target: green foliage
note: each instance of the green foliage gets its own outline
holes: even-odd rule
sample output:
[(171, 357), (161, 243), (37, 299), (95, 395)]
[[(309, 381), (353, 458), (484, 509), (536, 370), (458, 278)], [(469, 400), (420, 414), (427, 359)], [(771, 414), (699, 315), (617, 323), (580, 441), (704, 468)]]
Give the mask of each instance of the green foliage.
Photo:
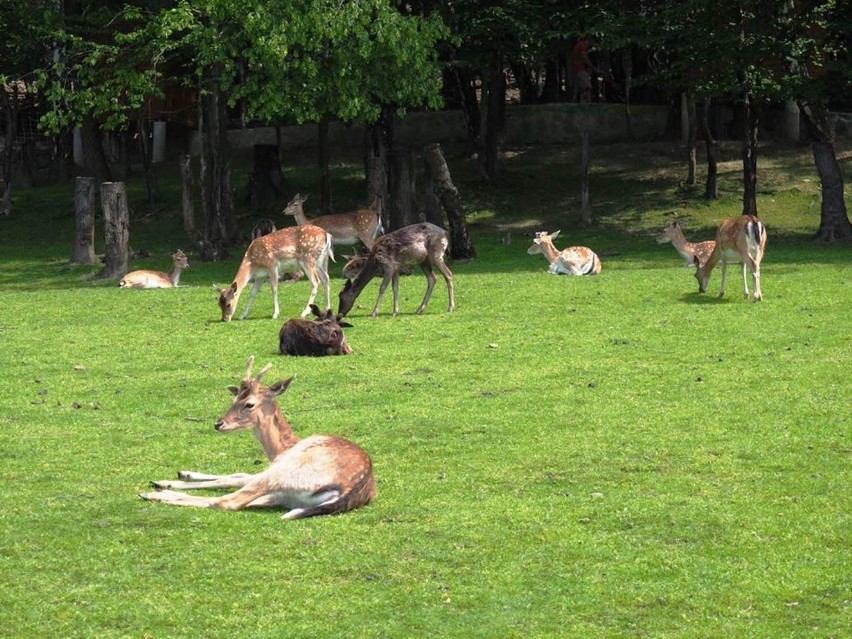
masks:
[[(657, 146), (593, 148), (591, 179), (596, 227), (581, 232), (574, 217), (578, 148), (523, 149), (506, 158), (505, 179), (488, 189), (477, 182), (475, 161), (449, 157), (472, 223), (479, 260), (452, 265), (459, 309), (449, 316), (441, 282), (424, 317), (412, 315), (426, 284), (418, 273), (401, 281), (402, 316), (367, 317), (378, 285), (370, 284), (346, 331), (356, 355), (318, 359), (278, 357), (268, 287), (260, 293), (249, 321), (221, 324), (210, 284), (230, 281), (238, 262), (191, 264), (177, 290), (132, 291), (80, 282), (80, 271), (62, 271), (73, 237), (72, 188), (22, 191), (0, 234), (0, 295), (4, 364), (0, 371), (0, 448), (4, 477), (0, 497), (0, 636), (17, 637), (484, 637), (841, 637), (849, 628), (850, 520), (849, 305), (852, 299), (847, 247), (817, 247), (806, 240), (819, 220), (819, 191), (809, 157), (799, 150), (761, 152), (761, 203), (770, 236), (762, 277), (766, 302), (751, 305), (738, 297), (736, 268), (725, 300), (697, 294), (694, 279), (673, 249), (652, 239), (672, 208), (691, 217), (688, 237), (707, 239), (720, 218), (738, 212), (737, 148), (720, 147), (721, 200), (709, 204), (678, 185), (679, 152)], [(250, 353), (275, 365), (269, 379), (298, 375), (281, 404), (299, 434), (335, 432), (361, 443), (374, 457), (379, 493), (376, 503), (344, 516), (285, 522), (269, 511), (232, 513), (176, 508), (140, 501), (135, 493), (183, 468), (215, 472), (263, 469), (263, 453), (248, 434), (220, 435), (211, 426), (231, 402), (226, 386), (238, 380)], [(132, 183), (131, 243), (155, 253), (132, 267), (168, 268), (168, 255), (182, 242), (177, 184), (164, 179), (166, 211), (146, 209), (143, 185)], [(589, 245), (601, 252), (605, 271), (597, 278), (551, 277), (541, 256), (525, 254), (532, 231), (558, 228), (563, 242)], [(357, 160), (335, 170), (348, 207), (364, 191)], [(283, 315), (298, 314), (308, 291), (304, 281), (281, 289)], [(289, 167), (286, 179), (295, 188), (315, 182), (314, 166)]]

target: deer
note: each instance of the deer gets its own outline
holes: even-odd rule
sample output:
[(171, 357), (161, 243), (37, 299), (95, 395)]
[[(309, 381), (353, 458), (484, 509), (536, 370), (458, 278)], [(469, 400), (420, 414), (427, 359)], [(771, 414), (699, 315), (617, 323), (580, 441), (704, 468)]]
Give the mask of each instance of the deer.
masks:
[(258, 238), (275, 232), (278, 230), (273, 220), (269, 218), (260, 218), (253, 227), (251, 231), (251, 239), (253, 240)]
[(573, 246), (560, 251), (554, 246), (553, 241), (561, 232), (558, 230), (551, 234), (544, 231), (537, 232), (532, 244), (528, 249), (527, 254), (533, 254), (542, 253), (550, 264), (549, 273), (553, 274), (584, 275), (596, 275), (601, 272), (602, 266), (600, 259), (594, 251), (584, 246)]
[(356, 279), (347, 279), (346, 284), (339, 294), (338, 318), (344, 317), (353, 307), (355, 300), (367, 284), (382, 270), (383, 278), (375, 305), (371, 313), (371, 317), (376, 317), (388, 284), (392, 282), (393, 296), (393, 317), (399, 314), (398, 292), (400, 271), (405, 267), (419, 265), (427, 279), (427, 289), (422, 302), (415, 312), (419, 315), (425, 311), (432, 293), (436, 279), (432, 266), (436, 267), (443, 275), (448, 289), (449, 301), (448, 312), (452, 313), (455, 309), (453, 275), (444, 262), (444, 255), (448, 246), (448, 238), (445, 230), (427, 221), (406, 226), (382, 236), (377, 239)]
[(293, 318), (284, 323), (279, 332), (279, 353), (283, 355), (304, 356), (350, 355), (354, 352), (346, 340), (342, 327), (352, 327), (352, 325), (335, 317), (330, 308), (323, 312), (314, 304), (310, 309), (315, 316), (314, 320)]
[(670, 241), (675, 248), (685, 259), (685, 267), (695, 267), (695, 263), (694, 258), (698, 258), (699, 265), (705, 263), (709, 258), (716, 244), (716, 241), (711, 240), (695, 243), (687, 241), (683, 233), (681, 224), (679, 220), (675, 219), (667, 222), (660, 233), (656, 236), (656, 241), (661, 244)]
[(372, 249), (375, 239), (384, 233), (380, 218), (375, 210), (368, 208), (364, 208), (345, 213), (326, 215), (310, 219), (305, 215), (303, 205), (308, 198), (297, 193), (283, 210), (283, 214), (293, 216), (298, 225), (312, 224), (323, 228), (332, 235), (334, 244), (341, 245), (354, 245), (359, 239), (368, 250)]
[(228, 323), (235, 313), (242, 291), (249, 282), (253, 282), (253, 286), (240, 319), (246, 319), (255, 296), (264, 282), (269, 281), (274, 301), (273, 320), (279, 316), (278, 286), (280, 273), (301, 269), (308, 276), (311, 286), (308, 302), (300, 316), (306, 316), (314, 302), (319, 284), (324, 284), (326, 308), (330, 308), (330, 287), (328, 273), (328, 259), (334, 259), (331, 237), (324, 229), (311, 225), (286, 228), (253, 240), (247, 249), (230, 288), (215, 288), (219, 293), (219, 305), (222, 313), (221, 320)]
[(709, 281), (713, 269), (721, 260), (721, 281), (719, 297), (723, 297), (725, 293), (727, 262), (741, 262), (744, 297), (750, 299), (747, 278), (747, 268), (751, 270), (754, 290), (754, 302), (763, 301), (760, 286), (760, 266), (765, 250), (767, 235), (765, 226), (756, 215), (743, 215), (738, 218), (724, 219), (717, 231), (714, 249), (705, 263), (701, 264), (697, 255), (693, 258), (697, 269), (695, 275), (699, 285), (699, 293), (707, 292)]
[[(288, 509), (281, 519), (290, 520), (320, 515), (343, 513), (368, 504), (376, 497), (376, 488), (371, 458), (365, 450), (351, 441), (335, 435), (314, 435), (300, 439), (282, 414), (277, 399), (292, 383), (294, 376), (267, 386), (261, 385), (261, 379), (272, 366), (268, 364), (252, 379), (252, 369), (254, 356), (248, 359), (246, 373), (239, 386), (230, 386), (229, 390), (235, 396), (230, 408), (214, 425), (216, 432), (225, 433), (250, 429), (261, 444), (270, 463), (266, 470), (255, 474), (241, 473), (217, 475), (180, 470), (177, 480), (153, 481), (156, 491), (140, 493), (141, 499), (177, 506), (212, 508), (231, 511), (260, 507)], [(222, 496), (194, 496), (182, 491), (198, 489), (233, 489), (238, 489)]]
[(189, 267), (187, 256), (179, 249), (173, 255), (173, 268), (168, 274), (163, 272), (150, 270), (139, 270), (133, 271), (125, 275), (119, 283), (119, 288), (153, 289), (154, 288), (174, 288), (178, 286), (179, 281), (182, 270)]

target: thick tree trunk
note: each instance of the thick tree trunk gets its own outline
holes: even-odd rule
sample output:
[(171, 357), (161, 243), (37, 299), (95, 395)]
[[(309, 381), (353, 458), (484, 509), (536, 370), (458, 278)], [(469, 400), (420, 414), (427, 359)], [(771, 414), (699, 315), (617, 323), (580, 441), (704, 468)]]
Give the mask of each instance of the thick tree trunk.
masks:
[(464, 210), (458, 190), (453, 183), (443, 153), (439, 144), (429, 144), (424, 149), (424, 157), (429, 167), (435, 190), (447, 216), (449, 227), (450, 243), (449, 252), (451, 257), (456, 260), (472, 259), (476, 257), (476, 252), (471, 242), (466, 222)]
[(145, 118), (139, 118), (138, 122), (139, 132), (140, 153), (142, 158), (148, 202), (153, 203), (160, 199), (160, 194), (152, 154), (152, 148), (148, 123)]
[(757, 152), (759, 121), (759, 116), (748, 92), (743, 95), (742, 150), (743, 178), (744, 187), (742, 215), (758, 215), (756, 200), (757, 178)]
[(582, 129), (581, 134), (581, 198), (580, 209), (581, 223), (587, 227), (592, 223), (589, 190), (589, 172), (590, 154), (589, 133), (587, 129)]
[(695, 96), (692, 92), (686, 94), (686, 98), (685, 102), (686, 108), (686, 141), (687, 171), (686, 184), (690, 186), (694, 185), (696, 181), (696, 166), (697, 162), (696, 145), (696, 113)]
[(389, 171), (389, 185), (388, 189), (390, 197), (389, 215), (390, 226), (388, 230), (396, 230), (416, 222), (415, 203), (414, 196), (416, 190), (413, 153), (410, 149), (399, 148), (392, 150), (388, 157)]
[(95, 179), (90, 177), (77, 177), (75, 183), (75, 212), (76, 228), (74, 249), (70, 262), (74, 264), (87, 265), (95, 263), (95, 243), (94, 238), (96, 198), (95, 193)]
[(205, 230), (201, 258), (206, 261), (221, 259), (227, 257), (227, 248), (235, 241), (238, 227), (235, 214), (231, 183), (230, 161), (227, 137), (227, 121), (226, 102), (218, 83), (214, 68), (208, 92), (199, 101), (199, 122), (201, 130), (201, 161), (200, 176), (202, 211), (205, 221)]
[(519, 94), (521, 104), (534, 104), (538, 102), (538, 95), (537, 86), (528, 67), (524, 64), (519, 62), (511, 65), (512, 71)]
[(480, 178), (491, 183), (497, 176), (499, 171), (498, 161), (500, 148), (505, 125), (505, 110), (506, 80), (502, 62), (499, 56), (494, 56), (486, 73), (486, 79), (482, 101), (482, 132), (479, 159), (479, 166)]
[(104, 216), (105, 234), (105, 250), (104, 257), (105, 267), (94, 277), (105, 279), (111, 279), (123, 277), (128, 272), (129, 215), (125, 185), (121, 182), (106, 182), (101, 184), (101, 203)]
[(112, 178), (111, 174), (102, 143), (100, 130), (94, 118), (90, 116), (83, 117), (81, 128), (81, 137), (83, 148), (83, 154), (86, 168), (95, 178), (97, 182), (109, 182)]
[(249, 186), (250, 191), (249, 195), (252, 206), (257, 207), (266, 202), (279, 200), (284, 194), (284, 180), (280, 164), (278, 145), (256, 144), (253, 147), (253, 164)]
[(469, 142), (472, 148), (477, 148), (479, 144), (479, 140), (481, 133), (481, 117), (476, 92), (474, 85), (474, 75), (464, 69), (454, 69), (454, 75), (458, 87), (459, 99), (465, 120)]
[(436, 191), (431, 169), (429, 163), (424, 159), (423, 163), (424, 171), (424, 178), (422, 181), (422, 191), (421, 193), (425, 215), (425, 220), (442, 228), (446, 229), (447, 226), (444, 220), (443, 208)]
[(182, 202), (182, 214), (184, 229), (188, 238), (201, 254), (203, 250), (204, 245), (203, 238), (198, 231), (195, 221), (194, 196), (195, 183), (192, 165), (192, 159), (190, 155), (183, 155), (180, 161), (181, 186)]
[(332, 211), (332, 195), (331, 178), (329, 158), (329, 142), (328, 137), (330, 120), (328, 116), (323, 116), (318, 123), (318, 157), (320, 177), (320, 192), (321, 196), (320, 209), (322, 215), (329, 215)]
[(704, 102), (701, 116), (699, 119), (702, 135), (705, 141), (707, 164), (707, 175), (705, 185), (705, 199), (712, 200), (718, 198), (718, 190), (717, 181), (718, 173), (717, 162), (715, 153), (716, 143), (711, 130), (709, 119), (711, 104), (711, 99), (707, 98)]
[(2, 177), (4, 185), (2, 199), (0, 203), (0, 214), (9, 215), (12, 210), (12, 202), (11, 198), (12, 190), (14, 147), (17, 139), (18, 125), (18, 110), (17, 83), (13, 82), (11, 95), (2, 87), (4, 95), (0, 99), (2, 100), (6, 123), (5, 141), (1, 158), (2, 164)]
[(390, 197), (388, 191), (388, 178), (389, 174), (388, 157), (393, 138), (393, 113), (391, 109), (385, 108), (378, 120), (367, 128), (365, 168), (368, 192), (367, 194), (370, 205), (378, 214), (385, 229), (390, 228), (389, 211)]

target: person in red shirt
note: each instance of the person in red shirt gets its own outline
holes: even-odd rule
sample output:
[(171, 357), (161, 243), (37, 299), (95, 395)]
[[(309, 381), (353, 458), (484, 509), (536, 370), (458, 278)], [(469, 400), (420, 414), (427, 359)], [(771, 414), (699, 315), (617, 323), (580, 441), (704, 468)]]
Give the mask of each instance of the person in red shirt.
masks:
[(586, 102), (590, 102), (592, 93), (592, 85), (590, 72), (600, 73), (589, 57), (588, 52), (593, 43), (593, 38), (589, 36), (583, 36), (572, 49), (571, 58), (571, 64), (574, 75), (574, 80), (573, 101)]

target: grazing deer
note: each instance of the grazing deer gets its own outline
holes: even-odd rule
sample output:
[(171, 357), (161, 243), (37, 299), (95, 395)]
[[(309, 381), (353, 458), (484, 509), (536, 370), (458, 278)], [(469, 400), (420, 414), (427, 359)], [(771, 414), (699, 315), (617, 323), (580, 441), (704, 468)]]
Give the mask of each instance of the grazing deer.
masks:
[(316, 317), (312, 320), (293, 318), (284, 323), (279, 333), (279, 353), (283, 355), (306, 356), (348, 355), (354, 352), (347, 342), (342, 327), (352, 327), (349, 323), (337, 319), (332, 313), (331, 308), (323, 312), (315, 305), (311, 305), (311, 310)]
[(532, 244), (528, 249), (528, 254), (542, 253), (550, 264), (549, 273), (554, 274), (583, 275), (596, 275), (600, 273), (602, 267), (601, 262), (596, 253), (587, 247), (579, 246), (568, 247), (560, 252), (554, 245), (552, 240), (559, 236), (560, 230), (550, 234), (544, 231), (537, 232)]
[(368, 250), (372, 249), (375, 239), (384, 233), (380, 218), (375, 210), (365, 208), (346, 213), (326, 215), (311, 219), (306, 218), (303, 208), (303, 204), (309, 197), (296, 194), (283, 211), (283, 215), (293, 215), (298, 225), (312, 224), (325, 229), (332, 236), (334, 244), (345, 245), (351, 245), (360, 240)]
[(685, 259), (684, 267), (695, 267), (695, 263), (694, 258), (698, 258), (699, 265), (706, 263), (715, 247), (716, 243), (712, 240), (695, 243), (687, 241), (683, 233), (679, 220), (668, 220), (659, 235), (655, 238), (659, 244), (671, 242), (675, 248)]
[(119, 287), (124, 288), (152, 289), (155, 288), (173, 288), (178, 286), (179, 281), (182, 270), (189, 267), (187, 256), (179, 249), (172, 256), (174, 261), (172, 270), (168, 274), (163, 272), (150, 270), (139, 270), (133, 271), (124, 276), (119, 283)]
[(750, 295), (747, 283), (747, 267), (751, 270), (754, 289), (754, 301), (762, 301), (760, 285), (760, 264), (764, 254), (767, 236), (765, 226), (756, 215), (743, 215), (737, 218), (723, 220), (716, 233), (716, 245), (710, 256), (704, 264), (700, 264), (697, 255), (694, 259), (697, 269), (695, 276), (699, 284), (699, 292), (703, 293), (707, 291), (711, 273), (716, 264), (721, 260), (721, 281), (719, 297), (723, 297), (725, 292), (727, 262), (740, 262), (742, 266), (742, 275), (745, 299), (749, 299)]
[[(253, 356), (248, 361), (246, 374), (239, 387), (228, 387), (235, 396), (230, 409), (214, 425), (218, 432), (226, 433), (238, 430), (251, 430), (262, 445), (271, 463), (265, 471), (257, 474), (240, 473), (223, 476), (181, 471), (177, 481), (157, 481), (152, 484), (162, 490), (139, 494), (143, 499), (172, 505), (237, 510), (252, 507), (277, 507), (289, 509), (281, 519), (298, 519), (317, 515), (342, 513), (366, 505), (374, 499), (376, 492), (371, 460), (367, 452), (349, 440), (334, 435), (315, 435), (300, 440), (281, 413), (276, 397), (288, 388), (294, 377), (263, 387), (259, 381), (272, 365), (267, 365), (252, 380), (251, 373)], [(235, 492), (219, 497), (200, 497), (170, 489), (186, 489), (239, 488)]]
[(339, 294), (338, 318), (342, 318), (351, 310), (355, 300), (365, 287), (380, 271), (384, 273), (377, 300), (371, 314), (376, 317), (388, 284), (392, 282), (393, 296), (393, 316), (399, 313), (398, 298), (399, 278), (402, 267), (419, 265), (427, 278), (427, 288), (423, 301), (416, 311), (417, 315), (423, 313), (430, 299), (436, 280), (432, 267), (437, 267), (441, 272), (448, 288), (449, 300), (448, 312), (455, 311), (453, 275), (444, 262), (444, 255), (449, 244), (446, 231), (428, 221), (407, 226), (382, 236), (377, 239), (360, 272), (354, 280), (348, 279)]
[(256, 222), (251, 231), (251, 239), (253, 240), (266, 235), (276, 232), (277, 228), (273, 220), (266, 218), (261, 218)]
[[(351, 255), (353, 256), (344, 255), (343, 257), (347, 260), (342, 270), (343, 278), (353, 280), (357, 278), (364, 266), (368, 258), (368, 254), (364, 255)], [(400, 275), (411, 275), (412, 271), (411, 267), (402, 267), (400, 270)], [(377, 275), (384, 276), (384, 270), (380, 264), (377, 264)]]
[(254, 283), (240, 320), (246, 318), (256, 294), (265, 281), (269, 281), (273, 293), (274, 305), (273, 319), (279, 316), (278, 286), (279, 274), (301, 268), (310, 279), (311, 289), (307, 304), (300, 316), (305, 317), (310, 311), (310, 305), (314, 302), (319, 284), (323, 284), (325, 290), (326, 308), (330, 308), (330, 288), (328, 274), (328, 258), (333, 259), (331, 236), (319, 227), (309, 225), (286, 228), (253, 240), (247, 249), (234, 280), (228, 289), (219, 289), (219, 305), (222, 310), (222, 322), (229, 322), (234, 314), (242, 291), (249, 282)]

